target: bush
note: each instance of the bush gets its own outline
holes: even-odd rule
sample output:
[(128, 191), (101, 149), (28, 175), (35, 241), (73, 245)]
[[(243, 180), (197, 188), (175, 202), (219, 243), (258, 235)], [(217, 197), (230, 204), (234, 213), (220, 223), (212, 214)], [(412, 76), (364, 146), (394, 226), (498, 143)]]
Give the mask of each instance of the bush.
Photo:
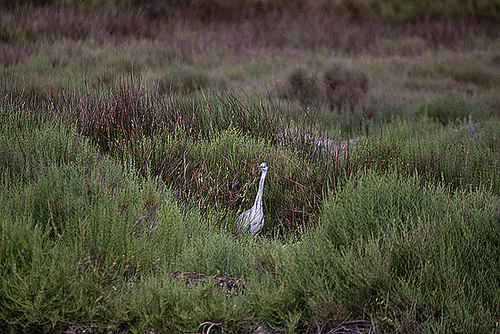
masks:
[(320, 225), (304, 241), (296, 251), (297, 260), (295, 269), (282, 274), (290, 285), (284, 291), (295, 290), (305, 304), (305, 309), (322, 322), (332, 325), (346, 316), (375, 318), (380, 330), (392, 332), (409, 332), (458, 330), (487, 332), (493, 330), (498, 313), (498, 302), (500, 269), (498, 239), (500, 235), (500, 199), (483, 189), (467, 192), (451, 192), (437, 185), (422, 186), (418, 177), (405, 178), (395, 174), (381, 175), (374, 172), (358, 178), (352, 178), (344, 186), (329, 194), (324, 200)]
[(337, 110), (338, 114), (345, 107), (353, 111), (355, 107), (365, 95), (368, 89), (368, 78), (364, 72), (357, 70), (353, 70), (345, 68), (340, 65), (334, 65), (330, 70), (326, 71), (323, 77), (326, 88), (326, 97), (330, 110)]
[(304, 106), (317, 104), (320, 100), (321, 93), (318, 84), (316, 80), (313, 76), (308, 76), (303, 69), (297, 69), (290, 74), (288, 78), (288, 86), (285, 93), (285, 97), (289, 99), (293, 99), (297, 100)]
[(468, 98), (461, 94), (447, 94), (423, 104), (420, 108), (427, 116), (438, 121), (444, 125), (472, 117), (475, 119), (480, 118), (485, 118), (486, 114), (486, 108), (472, 99)]
[(188, 287), (184, 284), (169, 280), (169, 273), (179, 269), (197, 270), (206, 275), (249, 277), (252, 272), (251, 250), (253, 246), (250, 238), (235, 239), (214, 225), (215, 217), (202, 215), (196, 206), (183, 208), (169, 191), (147, 177), (140, 178), (135, 169), (126, 162), (121, 163), (108, 157), (103, 157), (89, 141), (75, 132), (49, 124), (34, 125), (11, 117), (3, 119), (0, 133), (2, 158), (0, 162), (0, 280), (0, 329), (12, 331), (48, 332), (68, 329), (66, 324), (81, 324), (81, 330), (92, 327), (97, 331), (135, 328), (194, 332), (199, 324), (209, 317), (215, 321), (223, 321), (226, 317), (240, 319), (246, 312), (240, 303), (233, 300), (229, 308), (224, 293), (211, 283)]
[(296, 70), (289, 75), (287, 85), (284, 96), (287, 98), (297, 100), (304, 106), (318, 105), (325, 100), (331, 111), (336, 109), (339, 114), (343, 108), (349, 108), (351, 113), (368, 91), (368, 79), (365, 73), (361, 71), (348, 69), (339, 64), (337, 64), (323, 74), (323, 82), (324, 86), (321, 86), (314, 75), (307, 75), (304, 70), (300, 69)]

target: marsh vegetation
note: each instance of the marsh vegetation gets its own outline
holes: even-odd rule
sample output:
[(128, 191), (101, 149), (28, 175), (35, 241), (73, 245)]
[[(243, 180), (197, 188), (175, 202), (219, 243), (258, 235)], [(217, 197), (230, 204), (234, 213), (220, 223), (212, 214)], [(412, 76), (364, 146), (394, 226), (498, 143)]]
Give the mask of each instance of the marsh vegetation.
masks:
[[(500, 13), (494, 1), (437, 1), (421, 7), (413, 1), (276, 1), (98, 1), (46, 0), (41, 6), (25, 1), (0, 1), (0, 320), (0, 333), (21, 332), (197, 332), (210, 327), (210, 332), (250, 333), (258, 329), (269, 333), (397, 332), (404, 333), (464, 332), (500, 332)], [(237, 216), (253, 204), (260, 174), (257, 166), (264, 160), (269, 166), (264, 193), (265, 224), (257, 240), (234, 229)]]

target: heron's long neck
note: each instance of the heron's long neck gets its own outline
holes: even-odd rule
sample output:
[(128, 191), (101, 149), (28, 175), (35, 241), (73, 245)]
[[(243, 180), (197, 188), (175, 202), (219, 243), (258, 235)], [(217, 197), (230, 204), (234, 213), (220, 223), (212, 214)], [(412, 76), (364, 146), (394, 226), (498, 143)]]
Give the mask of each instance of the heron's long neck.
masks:
[(255, 199), (254, 206), (257, 210), (258, 209), (261, 207), (262, 207), (262, 199), (264, 184), (265, 179), (267, 172), (268, 171), (263, 171), (261, 177), (259, 185), (259, 187), (257, 195)]

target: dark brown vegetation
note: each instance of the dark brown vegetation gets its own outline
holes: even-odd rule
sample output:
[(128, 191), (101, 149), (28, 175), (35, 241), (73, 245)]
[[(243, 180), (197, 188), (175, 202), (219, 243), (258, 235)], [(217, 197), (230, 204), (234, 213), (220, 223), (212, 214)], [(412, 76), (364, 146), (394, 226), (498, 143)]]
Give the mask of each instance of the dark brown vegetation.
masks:
[(343, 1), (315, 0), (300, 0), (291, 2), (280, 0), (244, 0), (232, 1), (210, 0), (186, 0), (182, 1), (168, 0), (164, 1), (152, 0), (97, 0), (84, 2), (72, 0), (44, 0), (40, 1), (28, 0), (1, 0), (0, 6), (11, 8), (26, 5), (42, 5), (46, 6), (57, 5), (83, 9), (94, 9), (100, 6), (111, 7), (129, 8), (138, 7), (147, 11), (149, 16), (154, 18), (163, 15), (172, 7), (180, 8), (199, 18), (206, 19), (232, 20), (255, 16), (271, 11), (290, 11), (295, 12), (310, 8), (330, 13), (334, 13), (357, 20), (368, 19), (411, 21), (427, 18), (445, 17), (455, 19), (484, 20), (498, 21), (500, 17), (500, 10), (497, 3), (493, 0), (480, 1), (474, 0), (465, 2), (453, 0), (443, 0), (428, 2), (420, 2), (408, 0), (398, 1), (393, 0)]
[(318, 107), (322, 103), (328, 106), (331, 111), (336, 111), (340, 114), (343, 109), (347, 109), (353, 112), (355, 107), (359, 105), (362, 98), (365, 97), (369, 87), (367, 75), (363, 71), (347, 68), (339, 64), (335, 64), (326, 70), (320, 79), (313, 75), (306, 74), (305, 71), (300, 69), (293, 72), (289, 75), (287, 86), (284, 90), (284, 97), (293, 100), (298, 100), (303, 107), (314, 106)]
[[(107, 8), (99, 9), (90, 13), (66, 7), (40, 7), (24, 6), (16, 10), (8, 9), (0, 9), (0, 60), (5, 65), (20, 63), (38, 50), (43, 40), (52, 40), (62, 38), (77, 40), (86, 40), (91, 39), (99, 43), (109, 40), (119, 41), (129, 37), (156, 39), (166, 43), (174, 43), (182, 50), (194, 48), (203, 49), (215, 44), (221, 47), (235, 50), (277, 47), (297, 47), (311, 49), (324, 46), (348, 53), (355, 54), (369, 50), (378, 38), (401, 39), (412, 36), (420, 38), (430, 46), (452, 48), (465, 39), (480, 35), (495, 38), (500, 36), (498, 23), (486, 20), (452, 20), (448, 18), (421, 19), (411, 23), (394, 23), (390, 21), (370, 20), (357, 21), (309, 6), (299, 12), (289, 11), (263, 11), (258, 15), (251, 15), (235, 21), (218, 20), (219, 11), (214, 11), (205, 22), (200, 22), (197, 11), (192, 9), (186, 10), (173, 5), (162, 5), (159, 11), (153, 4), (126, 11)], [(176, 31), (183, 30), (189, 31), (195, 29), (203, 32), (188, 40), (173, 39)]]
[(313, 104), (317, 104), (320, 99), (321, 95), (321, 91), (316, 79), (312, 76), (307, 75), (304, 70), (298, 69), (290, 74), (288, 78), (288, 85), (285, 89), (284, 97), (291, 99), (296, 99), (304, 106)]
[(325, 73), (323, 77), (326, 88), (326, 95), (330, 110), (336, 110), (339, 114), (344, 106), (348, 108), (352, 111), (366, 93), (368, 89), (368, 79), (365, 73), (355, 70), (345, 69), (338, 65), (336, 65)]

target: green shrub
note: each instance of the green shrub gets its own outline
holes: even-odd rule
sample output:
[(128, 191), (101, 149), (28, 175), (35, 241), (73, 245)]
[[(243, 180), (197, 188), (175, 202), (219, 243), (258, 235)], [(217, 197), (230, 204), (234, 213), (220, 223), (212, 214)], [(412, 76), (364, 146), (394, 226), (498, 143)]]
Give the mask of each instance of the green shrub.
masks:
[[(96, 329), (111, 328), (172, 328), (193, 331), (208, 315), (220, 321), (233, 312), (243, 312), (243, 308), (227, 308), (224, 295), (211, 283), (191, 290), (164, 277), (178, 268), (196, 270), (206, 274), (250, 277), (252, 272), (251, 240), (234, 238), (213, 224), (214, 217), (203, 217), (196, 206), (183, 208), (170, 193), (147, 177), (140, 178), (133, 167), (104, 156), (77, 132), (48, 124), (42, 124), (30, 129), (22, 120), (11, 118), (2, 123), (0, 134), (3, 158), (0, 165), (1, 186), (0, 233), (0, 300), (2, 307), (0, 313), (0, 327), (13, 331), (38, 331), (65, 330), (65, 324), (83, 324), (83, 329), (94, 324)], [(157, 303), (158, 308), (144, 307), (144, 303)], [(167, 305), (177, 299), (174, 309)], [(192, 313), (194, 308), (199, 308), (199, 312)], [(150, 291), (158, 291), (152, 297)]]
[(436, 120), (444, 125), (472, 117), (475, 119), (480, 118), (484, 118), (485, 110), (486, 108), (477, 102), (470, 98), (468, 98), (461, 94), (447, 94), (423, 104), (420, 108), (427, 116)]
[(363, 177), (352, 179), (324, 200), (320, 226), (308, 236), (297, 250), (297, 267), (290, 275), (288, 288), (299, 291), (306, 304), (306, 310), (325, 323), (339, 321), (350, 314), (354, 317), (375, 317), (380, 329), (389, 331), (408, 332), (428, 331), (432, 329), (447, 330), (493, 330), (495, 316), (498, 312), (497, 301), (499, 278), (498, 246), (493, 240), (500, 235), (498, 220), (500, 216), (499, 198), (484, 190), (465, 192), (450, 192), (439, 186), (422, 186), (418, 177), (405, 178), (394, 174), (384, 175), (369, 173)]
[[(116, 324), (124, 328), (140, 332), (154, 330), (162, 333), (195, 332), (198, 326), (205, 321), (211, 321), (215, 323), (223, 323), (234, 317), (240, 316), (234, 307), (229, 306), (224, 295), (214, 285), (204, 284), (188, 287), (182, 282), (169, 282), (167, 277), (152, 277), (140, 283), (133, 289), (126, 289), (120, 299), (112, 300), (110, 311), (117, 315)], [(163, 284), (158, 282), (164, 280)]]
[(483, 127), (469, 120), (465, 122), (459, 122), (455, 125), (449, 125), (445, 128), (429, 120), (421, 120), (417, 129), (409, 122), (396, 122), (384, 127), (385, 133), (380, 138), (363, 142), (356, 149), (351, 156), (351, 163), (355, 166), (360, 166), (384, 172), (396, 170), (406, 175), (417, 173), (423, 182), (441, 182), (453, 189), (463, 189), (485, 187), (495, 194), (499, 194), (500, 186), (498, 155), (498, 147), (496, 137), (498, 132), (495, 128), (496, 121)]

